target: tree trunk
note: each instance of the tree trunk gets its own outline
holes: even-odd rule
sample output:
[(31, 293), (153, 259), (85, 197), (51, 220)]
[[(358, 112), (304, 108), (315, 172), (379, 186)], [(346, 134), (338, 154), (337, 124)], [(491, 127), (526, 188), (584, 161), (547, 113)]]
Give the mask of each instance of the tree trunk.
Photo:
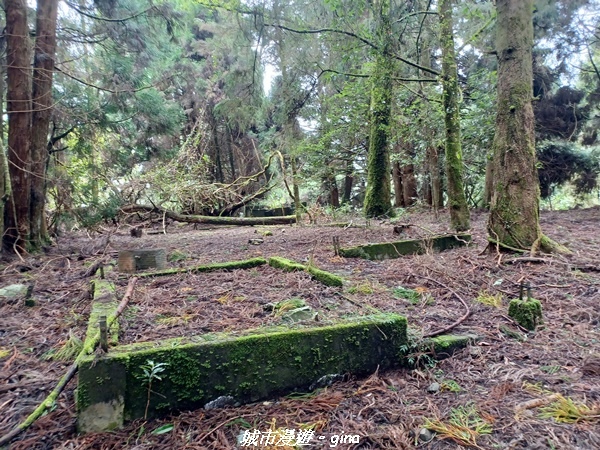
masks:
[(488, 224), (489, 239), (501, 245), (521, 249), (529, 249), (542, 237), (539, 222), (539, 181), (536, 166), (532, 79), (532, 58), (533, 30), (532, 17), (534, 0), (497, 0), (497, 28), (496, 47), (498, 58), (498, 104), (494, 144), (493, 169), (494, 187)]
[(33, 106), (31, 134), (31, 172), (30, 225), (30, 245), (34, 248), (38, 248), (48, 240), (45, 213), (46, 183), (46, 177), (48, 162), (48, 136), (50, 119), (52, 111), (52, 88), (56, 42), (56, 29), (58, 0), (38, 0), (37, 5), (36, 34), (32, 90)]
[(9, 130), (8, 135), (8, 154), (9, 170), (12, 187), (12, 195), (8, 200), (5, 218), (5, 225), (4, 246), (11, 249), (17, 246), (21, 252), (27, 250), (30, 227), (29, 217), (30, 201), (30, 138), (31, 104), (29, 32), (27, 21), (27, 4), (25, 0), (6, 0), (7, 78), (7, 106)]
[(493, 155), (488, 155), (486, 158), (486, 166), (485, 179), (483, 199), (483, 206), (486, 210), (490, 208), (494, 185), (493, 180)]
[(237, 176), (236, 171), (235, 161), (234, 148), (233, 137), (230, 126), (226, 125), (225, 124), (226, 140), (228, 150), (229, 162), (231, 174), (231, 180), (236, 180)]
[(464, 231), (470, 228), (470, 216), (464, 191), (463, 182), (462, 154), (460, 138), (459, 93), (457, 68), (453, 34), (452, 0), (440, 0), (439, 4), (440, 24), (440, 39), (442, 50), (442, 71), (443, 101), (445, 117), (446, 141), (445, 149), (446, 161), (448, 204), (450, 213), (451, 225), (456, 231)]
[(443, 193), (442, 189), (440, 165), (438, 150), (435, 146), (428, 146), (427, 151), (427, 161), (428, 169), (431, 185), (431, 205), (434, 210), (440, 210), (443, 206)]
[(351, 200), (352, 191), (354, 179), (353, 176), (353, 160), (349, 159), (346, 164), (344, 180), (343, 200), (342, 201), (343, 204), (349, 204)]
[(418, 198), (417, 186), (417, 182), (415, 177), (414, 166), (413, 164), (407, 164), (402, 167), (402, 173), (403, 197), (404, 206), (408, 207), (414, 205)]
[(333, 169), (329, 169), (326, 182), (327, 187), (329, 195), (329, 202), (331, 206), (335, 208), (339, 208), (340, 204), (339, 197), (339, 191), (338, 186), (335, 175)]
[[(5, 85), (4, 80), (6, 63), (3, 56), (0, 65), (0, 236), (4, 236), (4, 228), (5, 206), (7, 201), (10, 196), (10, 179), (8, 175), (8, 164), (4, 147), (4, 99)], [(5, 41), (3, 38), (0, 42), (0, 52), (5, 53)], [(0, 245), (0, 253), (2, 249), (2, 245)]]
[(293, 189), (293, 197), (295, 212), (296, 222), (301, 225), (302, 206), (300, 198), (300, 194), (298, 176), (297, 158), (295, 156), (291, 156), (291, 166)]
[(392, 94), (393, 86), (392, 82), (393, 68), (394, 64), (392, 58), (387, 54), (391, 46), (391, 27), (389, 15), (389, 0), (380, 0), (379, 22), (377, 34), (381, 42), (381, 48), (376, 56), (374, 71), (372, 75), (371, 102), (371, 116), (369, 146), (367, 162), (367, 187), (364, 205), (364, 213), (367, 218), (386, 216), (392, 212), (391, 203), (390, 162), (388, 144)]
[(405, 207), (404, 201), (403, 190), (402, 176), (400, 164), (397, 160), (393, 164), (393, 170), (392, 175), (394, 187), (394, 207)]

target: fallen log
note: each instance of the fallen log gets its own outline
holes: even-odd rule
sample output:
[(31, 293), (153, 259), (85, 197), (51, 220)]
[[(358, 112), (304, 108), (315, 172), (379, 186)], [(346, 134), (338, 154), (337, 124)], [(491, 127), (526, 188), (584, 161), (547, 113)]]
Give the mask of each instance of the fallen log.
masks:
[[(30, 426), (46, 412), (46, 410), (52, 407), (61, 393), (78, 370), (78, 366), (82, 358), (94, 351), (100, 340), (100, 330), (98, 330), (92, 339), (87, 339), (84, 347), (63, 377), (62, 376), (55, 388), (37, 408), (21, 423), (8, 433), (0, 438), (0, 447), (8, 443)], [(117, 309), (107, 320), (107, 327), (110, 327), (123, 311), (132, 297), (137, 278), (130, 279), (126, 292)]]
[(268, 217), (227, 217), (213, 216), (191, 215), (181, 214), (174, 211), (167, 210), (158, 207), (142, 205), (132, 205), (124, 205), (120, 210), (125, 213), (146, 212), (153, 212), (158, 213), (178, 222), (203, 224), (222, 225), (252, 226), (259, 225), (271, 225), (292, 224), (296, 222), (296, 215)]

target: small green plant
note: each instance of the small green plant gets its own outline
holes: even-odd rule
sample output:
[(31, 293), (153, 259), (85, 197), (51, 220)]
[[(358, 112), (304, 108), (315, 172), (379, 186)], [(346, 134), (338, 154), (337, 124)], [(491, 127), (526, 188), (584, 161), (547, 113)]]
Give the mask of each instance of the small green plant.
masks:
[(83, 348), (83, 342), (69, 329), (69, 337), (60, 348), (53, 352), (50, 352), (43, 358), (48, 359), (52, 359), (58, 361), (69, 361), (73, 359), (80, 353)]
[(366, 282), (363, 282), (363, 283), (352, 286), (348, 288), (348, 293), (351, 294), (360, 294), (365, 295), (372, 294), (374, 291), (373, 287), (370, 283)]
[(400, 286), (392, 288), (392, 295), (396, 298), (400, 298), (404, 299), (408, 301), (413, 305), (417, 305), (421, 299), (421, 295), (418, 291)]
[(424, 427), (437, 433), (441, 439), (449, 439), (460, 445), (480, 448), (477, 443), (477, 439), (482, 435), (491, 433), (493, 429), (489, 421), (483, 419), (473, 404), (469, 404), (451, 409), (449, 420), (445, 422), (438, 418), (429, 419), (425, 419)]
[(540, 408), (540, 418), (553, 419), (557, 422), (562, 423), (570, 423), (568, 424), (583, 422), (600, 422), (600, 406), (590, 407), (583, 403), (574, 401), (573, 399), (557, 394), (557, 399), (549, 405)]
[(279, 302), (274, 306), (273, 310), (276, 317), (280, 317), (286, 312), (300, 308), (306, 307), (306, 302), (299, 298), (291, 298)]
[(178, 249), (175, 249), (169, 254), (167, 258), (169, 262), (175, 262), (184, 261), (184, 260), (188, 259), (189, 255), (182, 251)]
[(541, 365), (540, 370), (551, 375), (555, 374), (560, 371), (561, 367), (560, 365), (545, 365), (547, 366), (542, 366)]
[(476, 300), (476, 301), (485, 305), (490, 306), (497, 308), (500, 308), (502, 305), (503, 298), (501, 293), (492, 294), (487, 291), (480, 291)]
[(455, 380), (445, 379), (440, 382), (442, 392), (443, 391), (447, 391), (457, 393), (462, 391), (462, 388)]
[(145, 385), (147, 385), (147, 401), (144, 416), (144, 420), (146, 420), (148, 412), (152, 390), (152, 384), (154, 380), (162, 381), (162, 377), (158, 375), (165, 371), (165, 368), (169, 365), (166, 363), (156, 363), (152, 360), (148, 360), (145, 364), (140, 367), (144, 374), (137, 377), (142, 380)]

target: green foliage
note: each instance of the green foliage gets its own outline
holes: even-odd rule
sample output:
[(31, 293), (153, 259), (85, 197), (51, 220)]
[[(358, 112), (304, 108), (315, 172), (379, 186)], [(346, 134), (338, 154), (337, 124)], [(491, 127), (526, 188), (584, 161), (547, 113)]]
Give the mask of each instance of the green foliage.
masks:
[(461, 392), (463, 390), (459, 384), (454, 380), (449, 379), (445, 379), (440, 382), (442, 392), (443, 391), (447, 391), (455, 393)]
[(449, 439), (460, 445), (471, 446), (479, 448), (476, 440), (482, 435), (491, 434), (493, 429), (489, 422), (481, 417), (474, 404), (469, 404), (451, 409), (448, 420), (444, 421), (439, 418), (426, 418), (423, 426), (428, 429), (436, 432), (443, 439)]
[(497, 308), (500, 308), (502, 305), (503, 298), (501, 293), (492, 294), (487, 291), (480, 291), (477, 296), (476, 301), (485, 305), (490, 306)]
[(156, 363), (151, 360), (147, 360), (145, 364), (141, 365), (140, 368), (144, 374), (137, 376), (147, 387), (147, 398), (144, 416), (144, 419), (146, 419), (148, 414), (148, 409), (149, 409), (152, 390), (152, 385), (154, 381), (162, 381), (162, 377), (160, 374), (165, 371), (165, 368), (170, 364), (166, 363)]
[(421, 294), (413, 289), (405, 288), (401, 286), (392, 288), (392, 293), (395, 298), (401, 298), (406, 300), (410, 302), (411, 304), (416, 305), (420, 302), (421, 298)]
[(589, 193), (598, 187), (598, 177), (600, 173), (600, 159), (590, 151), (585, 150), (573, 143), (553, 140), (555, 141), (544, 141), (537, 145), (537, 152), (539, 164), (538, 170), (540, 181), (540, 189), (542, 198), (549, 198), (555, 189), (570, 182), (574, 185), (576, 195)]

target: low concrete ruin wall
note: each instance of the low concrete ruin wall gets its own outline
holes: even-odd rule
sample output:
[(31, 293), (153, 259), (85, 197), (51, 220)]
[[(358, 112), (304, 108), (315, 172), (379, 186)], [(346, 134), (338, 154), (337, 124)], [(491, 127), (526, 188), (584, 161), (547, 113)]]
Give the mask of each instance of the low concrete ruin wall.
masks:
[[(237, 403), (247, 403), (307, 388), (325, 375), (350, 373), (360, 375), (400, 365), (407, 342), (407, 319), (397, 314), (380, 314), (320, 327), (291, 329), (285, 327), (251, 330), (236, 334), (217, 333), (188, 338), (180, 338), (151, 343), (141, 343), (115, 347), (106, 356), (91, 355), (80, 364), (77, 397), (79, 431), (84, 432), (101, 431), (120, 427), (125, 420), (158, 416), (173, 410), (198, 408), (222, 396), (231, 396)], [(158, 366), (163, 370), (155, 377), (148, 376), (149, 368)]]

